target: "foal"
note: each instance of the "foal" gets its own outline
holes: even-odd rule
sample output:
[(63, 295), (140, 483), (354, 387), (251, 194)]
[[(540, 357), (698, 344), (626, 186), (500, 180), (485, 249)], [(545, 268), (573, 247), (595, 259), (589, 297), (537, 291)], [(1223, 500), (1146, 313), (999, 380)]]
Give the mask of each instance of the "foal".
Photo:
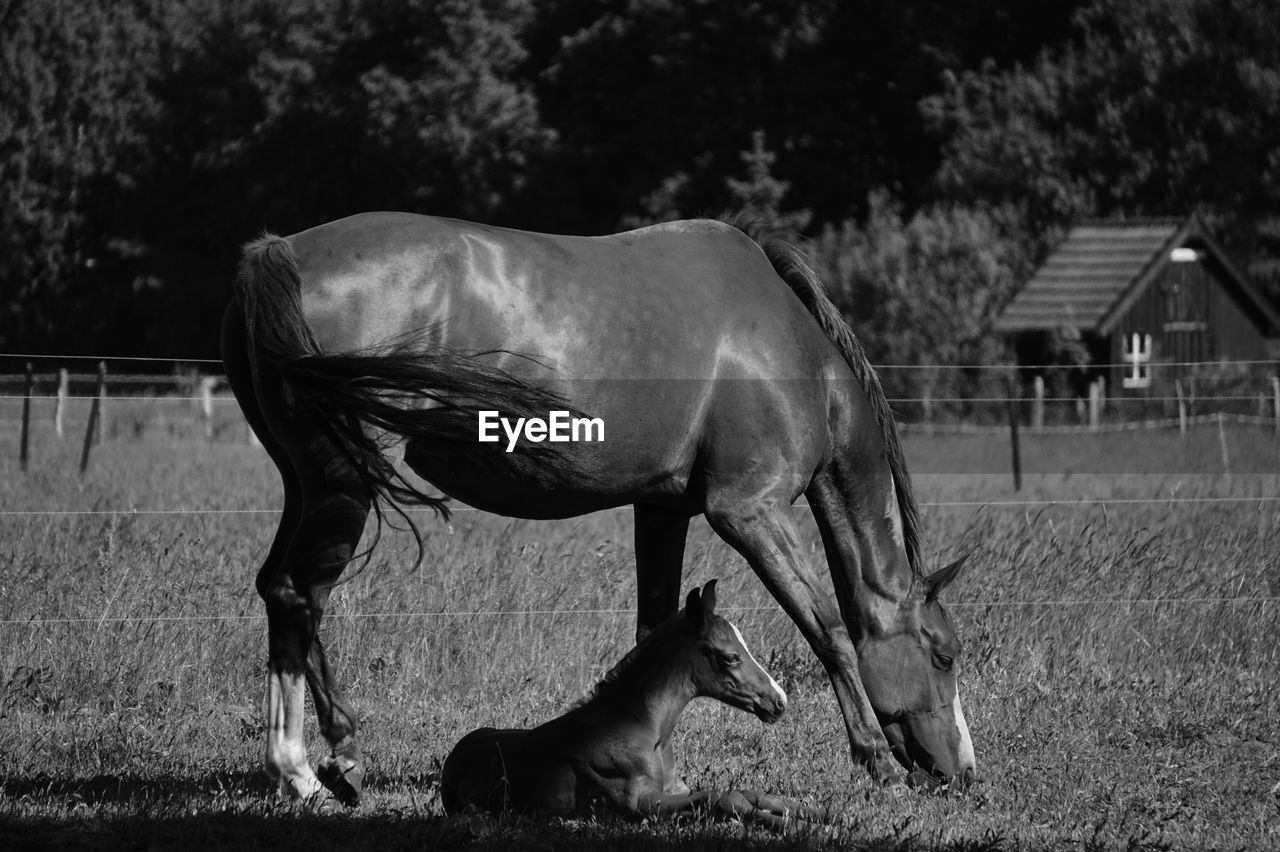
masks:
[(827, 820), (825, 812), (755, 791), (698, 791), (682, 794), (663, 793), (664, 779), (671, 774), (663, 762), (676, 721), (691, 699), (706, 695), (755, 714), (766, 723), (775, 722), (785, 711), (787, 696), (750, 654), (737, 627), (716, 614), (715, 582), (688, 594), (685, 609), (662, 622), (607, 674), (588, 699), (561, 716), (531, 730), (482, 728), (465, 735), (446, 758), (440, 779), (444, 810), (538, 811), (567, 816), (589, 816), (598, 806), (632, 817), (686, 813), (701, 809), (780, 827), (789, 819)]

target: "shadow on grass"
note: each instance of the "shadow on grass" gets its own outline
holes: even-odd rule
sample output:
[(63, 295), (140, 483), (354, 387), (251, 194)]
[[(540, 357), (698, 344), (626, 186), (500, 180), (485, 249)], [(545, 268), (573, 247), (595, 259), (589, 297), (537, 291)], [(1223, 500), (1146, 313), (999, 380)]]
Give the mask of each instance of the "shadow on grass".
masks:
[[(352, 850), (546, 850), (550, 852), (607, 849), (641, 852), (661, 850), (700, 850), (754, 852), (825, 849), (895, 850), (901, 852), (937, 849), (915, 835), (875, 838), (840, 829), (803, 829), (777, 836), (735, 824), (695, 818), (681, 822), (632, 823), (620, 820), (566, 820), (530, 817), (443, 816), (417, 802), (398, 806), (387, 802), (318, 814), (279, 799), (261, 773), (214, 772), (201, 776), (99, 776), (71, 780), (44, 776), (0, 779), (0, 849), (148, 849), (217, 849)], [(975, 852), (1004, 846), (995, 842), (948, 844), (950, 852)]]
[(798, 839), (762, 837), (757, 840), (718, 826), (646, 826), (617, 821), (571, 821), (524, 818), (445, 817), (426, 808), (427, 794), (421, 802), (399, 807), (384, 803), (318, 814), (276, 797), (273, 786), (261, 772), (216, 772), (198, 776), (100, 776), (72, 779), (43, 776), (0, 779), (0, 849), (276, 849), (319, 850), (528, 849), (555, 852), (604, 848), (631, 850), (690, 849), (786, 850), (809, 847)]

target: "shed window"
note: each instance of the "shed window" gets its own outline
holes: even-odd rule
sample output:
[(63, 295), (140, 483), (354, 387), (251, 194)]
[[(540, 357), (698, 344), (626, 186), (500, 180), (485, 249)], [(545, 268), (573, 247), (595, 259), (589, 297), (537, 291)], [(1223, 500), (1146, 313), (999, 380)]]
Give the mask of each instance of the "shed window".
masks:
[(1150, 364), (1152, 353), (1152, 335), (1135, 332), (1125, 338), (1124, 349), (1125, 373), (1122, 383), (1123, 388), (1145, 388), (1150, 386)]

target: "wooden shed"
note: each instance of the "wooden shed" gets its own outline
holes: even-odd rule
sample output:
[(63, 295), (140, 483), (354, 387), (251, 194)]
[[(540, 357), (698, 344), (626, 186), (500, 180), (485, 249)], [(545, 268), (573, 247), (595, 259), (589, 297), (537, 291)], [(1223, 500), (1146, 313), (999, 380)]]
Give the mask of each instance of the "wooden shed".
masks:
[(1280, 312), (1251, 280), (1240, 273), (1197, 215), (1183, 219), (1091, 221), (1076, 225), (998, 317), (996, 329), (1011, 336), (1021, 364), (1043, 364), (1050, 357), (1051, 341), (1065, 329), (1076, 329), (1094, 367), (1088, 372), (1105, 378), (1109, 395), (1146, 394), (1192, 371), (1195, 364), (1225, 361), (1256, 361), (1280, 358)]

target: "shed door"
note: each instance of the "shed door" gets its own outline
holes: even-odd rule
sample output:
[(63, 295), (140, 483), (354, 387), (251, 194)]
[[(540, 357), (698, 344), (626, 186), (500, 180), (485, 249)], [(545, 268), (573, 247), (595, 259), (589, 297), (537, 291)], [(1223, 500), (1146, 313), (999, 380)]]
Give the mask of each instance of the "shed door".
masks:
[(1202, 251), (1181, 250), (1174, 254), (1163, 275), (1162, 289), (1164, 296), (1163, 347), (1162, 360), (1184, 363), (1210, 361), (1214, 356), (1214, 343), (1209, 321), (1209, 296), (1210, 278), (1204, 266)]

